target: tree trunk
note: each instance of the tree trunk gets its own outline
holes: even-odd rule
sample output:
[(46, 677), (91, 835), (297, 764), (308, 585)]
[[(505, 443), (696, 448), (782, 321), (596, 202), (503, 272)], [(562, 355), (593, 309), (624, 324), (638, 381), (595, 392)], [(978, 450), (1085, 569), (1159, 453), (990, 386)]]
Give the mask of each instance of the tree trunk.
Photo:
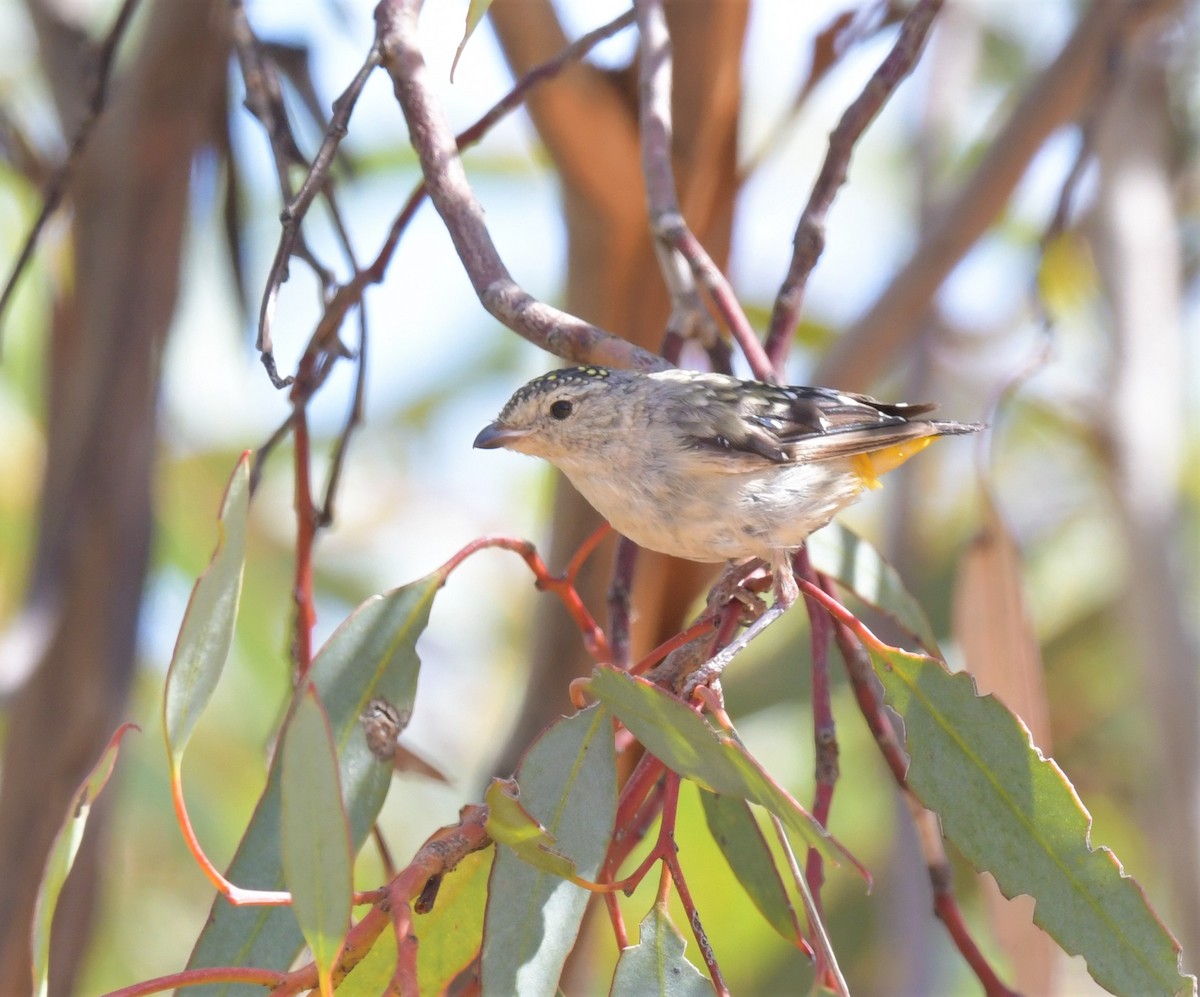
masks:
[[(49, 612), (50, 629), (42, 658), (12, 704), (0, 801), (0, 993), (24, 993), (30, 988), (29, 931), (32, 906), (50, 841), (65, 815), (68, 799), (124, 715), (135, 657), (138, 614), (152, 537), (152, 476), (157, 438), (156, 412), (161, 355), (176, 304), (192, 165), (219, 98), (226, 46), (218, 8), (204, 0), (164, 0), (151, 7), (136, 59), (119, 82), (77, 169), (73, 192), (73, 274), (53, 316), (47, 372), (47, 459), (27, 604)], [(55, 925), (51, 993), (71, 993), (90, 929), (102, 827), (93, 824), (61, 903)], [(46, 58), (47, 73), (56, 73), (56, 59)], [(35, 20), (41, 30), (48, 17), (43, 10)]]

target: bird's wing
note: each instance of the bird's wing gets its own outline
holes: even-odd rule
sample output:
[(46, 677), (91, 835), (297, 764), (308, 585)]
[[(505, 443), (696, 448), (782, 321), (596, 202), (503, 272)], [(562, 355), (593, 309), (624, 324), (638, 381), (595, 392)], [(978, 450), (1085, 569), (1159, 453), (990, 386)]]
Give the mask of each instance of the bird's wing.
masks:
[(972, 432), (979, 426), (917, 419), (937, 407), (933, 404), (887, 404), (865, 396), (820, 387), (780, 387), (736, 393), (739, 417), (718, 434), (703, 428), (705, 422), (699, 418), (689, 436), (693, 449), (711, 457), (710, 465), (732, 473), (746, 473), (795, 462), (843, 458), (880, 450), (915, 439), (947, 433)]

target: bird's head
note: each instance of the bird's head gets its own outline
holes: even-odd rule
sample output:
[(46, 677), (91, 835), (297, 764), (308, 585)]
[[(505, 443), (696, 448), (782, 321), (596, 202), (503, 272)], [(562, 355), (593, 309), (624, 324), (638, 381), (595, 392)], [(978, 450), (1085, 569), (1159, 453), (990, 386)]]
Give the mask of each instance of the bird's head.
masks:
[(504, 448), (543, 458), (561, 466), (582, 452), (596, 453), (604, 450), (622, 420), (622, 400), (629, 379), (638, 375), (598, 366), (582, 366), (553, 371), (534, 379), (516, 391), (496, 419), (478, 434), (473, 445), (482, 449)]

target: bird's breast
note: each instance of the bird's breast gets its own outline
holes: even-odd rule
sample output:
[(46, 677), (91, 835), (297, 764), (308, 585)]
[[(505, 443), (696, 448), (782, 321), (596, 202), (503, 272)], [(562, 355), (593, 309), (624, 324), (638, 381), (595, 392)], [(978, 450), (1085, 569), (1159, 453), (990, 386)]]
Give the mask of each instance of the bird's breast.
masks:
[(773, 550), (795, 548), (861, 493), (863, 485), (848, 461), (830, 461), (774, 467), (751, 473), (724, 473), (676, 464), (669, 468), (646, 460), (636, 465), (613, 462), (601, 468), (562, 467), (576, 488), (616, 530), (646, 548), (691, 560), (711, 562), (755, 556), (769, 558)]

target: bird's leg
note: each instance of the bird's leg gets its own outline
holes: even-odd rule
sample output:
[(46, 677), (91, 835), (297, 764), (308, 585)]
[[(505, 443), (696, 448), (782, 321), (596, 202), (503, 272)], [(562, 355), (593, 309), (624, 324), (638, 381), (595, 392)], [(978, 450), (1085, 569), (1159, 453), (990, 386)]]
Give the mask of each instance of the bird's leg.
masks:
[(753, 591), (746, 587), (746, 583), (765, 563), (759, 558), (751, 558), (741, 561), (729, 562), (725, 570), (711, 588), (707, 600), (705, 614), (716, 615), (729, 603), (735, 601), (742, 603), (746, 610), (747, 622), (751, 622), (766, 611), (766, 605), (757, 592)]
[(719, 676), (736, 655), (769, 626), (783, 615), (798, 598), (799, 588), (794, 575), (790, 550), (776, 551), (772, 558), (771, 565), (775, 591), (775, 600), (772, 606), (759, 615), (757, 619), (733, 641), (688, 677), (683, 689), (686, 698), (700, 685), (708, 683)]

